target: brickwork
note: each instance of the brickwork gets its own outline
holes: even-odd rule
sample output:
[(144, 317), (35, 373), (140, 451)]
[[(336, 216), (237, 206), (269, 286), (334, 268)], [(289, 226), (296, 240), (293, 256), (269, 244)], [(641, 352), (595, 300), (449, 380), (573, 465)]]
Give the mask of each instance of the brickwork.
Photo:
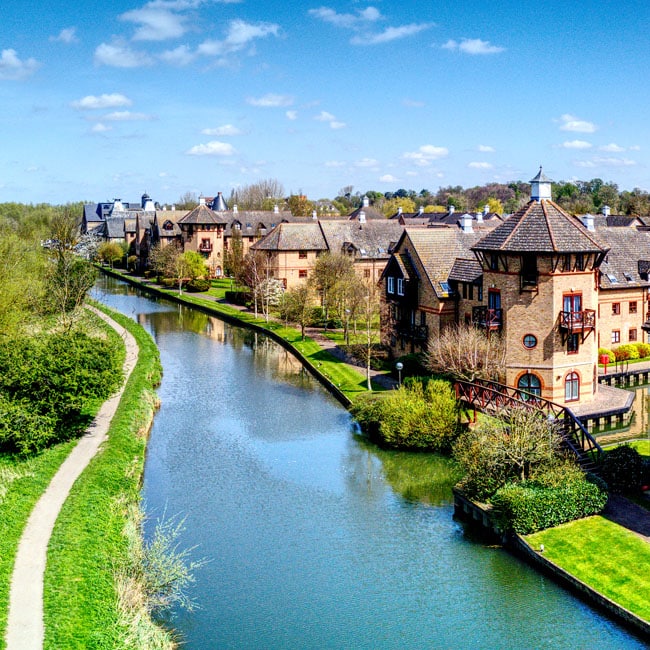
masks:
[(598, 333), (599, 347), (611, 349), (621, 344), (631, 342), (644, 342), (648, 340), (647, 335), (641, 328), (646, 319), (646, 315), (648, 310), (647, 291), (644, 287), (635, 287), (627, 288), (623, 285), (620, 289), (612, 290), (601, 290), (599, 294), (598, 309)]

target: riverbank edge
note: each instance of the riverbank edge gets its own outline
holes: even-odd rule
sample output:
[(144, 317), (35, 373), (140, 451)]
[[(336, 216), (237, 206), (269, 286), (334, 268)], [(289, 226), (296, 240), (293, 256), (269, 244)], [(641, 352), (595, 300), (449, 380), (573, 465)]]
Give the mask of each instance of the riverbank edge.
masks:
[(544, 556), (541, 552), (536, 550), (521, 536), (515, 533), (506, 534), (493, 523), (488, 505), (471, 501), (458, 488), (452, 488), (454, 499), (454, 517), (460, 520), (477, 526), (492, 540), (497, 541), (504, 549), (528, 563), (541, 573), (549, 577), (585, 602), (606, 614), (645, 640), (650, 639), (650, 623), (597, 591)]
[(230, 313), (220, 310), (216, 302), (214, 307), (198, 304), (184, 298), (184, 294), (173, 293), (168, 290), (149, 283), (142, 282), (136, 277), (102, 266), (96, 266), (100, 271), (108, 275), (124, 281), (145, 291), (165, 298), (180, 304), (186, 305), (199, 310), (210, 315), (216, 316), (230, 324), (251, 329), (268, 336), (299, 359), (302, 364), (344, 407), (349, 408), (353, 401), (346, 395), (332, 382), (314, 366), (308, 358), (271, 328), (262, 323), (240, 318)]

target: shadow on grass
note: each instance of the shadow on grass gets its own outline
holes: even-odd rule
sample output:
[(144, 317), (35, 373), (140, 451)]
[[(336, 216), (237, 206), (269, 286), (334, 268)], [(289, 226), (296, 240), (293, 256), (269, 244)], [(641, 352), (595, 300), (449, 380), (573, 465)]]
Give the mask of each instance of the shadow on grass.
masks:
[(650, 510), (639, 505), (620, 495), (612, 495), (610, 494), (607, 505), (602, 514), (603, 517), (632, 531), (646, 538), (650, 542)]

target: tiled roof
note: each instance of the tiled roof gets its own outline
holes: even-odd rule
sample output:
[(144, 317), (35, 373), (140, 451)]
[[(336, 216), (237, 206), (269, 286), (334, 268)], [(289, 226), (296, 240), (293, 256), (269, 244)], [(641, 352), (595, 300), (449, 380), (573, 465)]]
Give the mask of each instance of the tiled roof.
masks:
[(244, 236), (255, 236), (259, 234), (260, 229), (265, 228), (267, 232), (282, 222), (296, 222), (290, 211), (281, 211), (276, 213), (272, 211), (239, 211), (237, 212), (229, 211), (221, 214), (226, 221), (225, 236), (231, 236), (237, 224), (240, 224), (240, 233)]
[(281, 223), (274, 228), (264, 237), (255, 243), (251, 248), (255, 250), (280, 251), (296, 251), (300, 250), (309, 251), (326, 251), (328, 247), (320, 227), (318, 221), (313, 221), (309, 223)]
[(222, 213), (217, 214), (206, 205), (201, 204), (177, 221), (180, 224), (206, 225), (217, 224), (225, 225), (226, 221), (223, 217)]
[(614, 226), (606, 227), (597, 230), (598, 237), (611, 248), (600, 267), (601, 274), (600, 285), (602, 289), (613, 289), (634, 286), (649, 286), (650, 283), (644, 273), (650, 265), (643, 261), (650, 261), (650, 232)]
[(320, 226), (329, 249), (332, 252), (349, 252), (351, 248), (354, 252), (355, 259), (367, 258), (372, 259), (388, 259), (390, 255), (390, 249), (391, 243), (397, 241), (403, 232), (403, 227), (399, 223), (383, 219), (361, 223), (357, 221), (339, 220), (328, 220), (320, 222)]
[(607, 251), (593, 234), (583, 226), (580, 220), (567, 214), (556, 204), (549, 200), (535, 201), (533, 200), (482, 238), (474, 248), (477, 250), (500, 251), (516, 253), (529, 252), (541, 253), (602, 252)]
[(447, 298), (449, 294), (443, 283), (447, 283), (451, 272), (458, 258), (469, 260), (472, 255), (471, 249), (483, 233), (468, 233), (454, 227), (406, 229), (404, 237), (398, 246), (400, 253), (403, 249), (402, 242), (409, 239), (413, 249), (420, 261), (435, 292), (439, 298)]
[(449, 280), (471, 283), (475, 282), (481, 278), (483, 271), (479, 262), (475, 259), (461, 259), (459, 258), (455, 260), (449, 275)]
[(366, 219), (373, 220), (386, 220), (386, 216), (381, 212), (372, 206), (363, 206), (358, 208), (349, 214), (348, 217), (351, 220), (358, 220), (361, 212), (364, 212)]

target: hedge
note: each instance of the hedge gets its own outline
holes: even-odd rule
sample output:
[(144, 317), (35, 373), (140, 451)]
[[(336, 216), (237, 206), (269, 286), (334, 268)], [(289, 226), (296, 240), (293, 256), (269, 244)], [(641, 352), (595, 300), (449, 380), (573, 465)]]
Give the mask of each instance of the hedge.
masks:
[(608, 495), (603, 482), (594, 477), (588, 476), (583, 480), (575, 481), (561, 487), (547, 488), (533, 482), (525, 482), (517, 484), (509, 484), (498, 490), (491, 500), (494, 510), (495, 520), (502, 530), (513, 531), (519, 534), (529, 534), (577, 519), (596, 514), (602, 510), (606, 504)]

